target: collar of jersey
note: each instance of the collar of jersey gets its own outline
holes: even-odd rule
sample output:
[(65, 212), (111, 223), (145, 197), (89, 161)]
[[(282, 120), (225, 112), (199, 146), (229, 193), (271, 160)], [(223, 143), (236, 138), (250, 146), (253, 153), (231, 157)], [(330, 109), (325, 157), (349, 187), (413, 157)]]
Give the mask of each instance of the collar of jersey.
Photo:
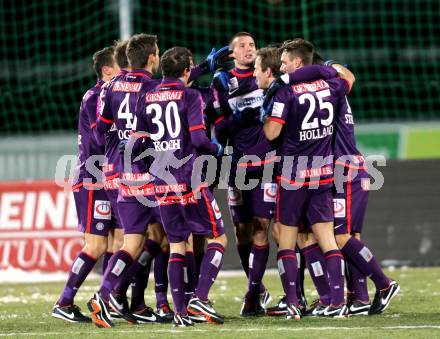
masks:
[(242, 69), (235, 68), (231, 70), (232, 75), (233, 75), (236, 77), (242, 78), (247, 77), (252, 77), (254, 72), (254, 68)]
[(172, 87), (176, 86), (183, 87), (185, 86), (183, 82), (179, 79), (170, 77), (165, 77), (167, 78), (163, 78), (161, 84), (160, 83), (157, 87), (159, 88), (166, 87)]
[(126, 75), (131, 76), (142, 76), (150, 78), (152, 77), (152, 74), (144, 69), (132, 69), (130, 72), (126, 73)]
[(99, 79), (96, 84), (95, 87), (99, 88), (103, 87), (102, 86), (105, 82), (101, 79)]

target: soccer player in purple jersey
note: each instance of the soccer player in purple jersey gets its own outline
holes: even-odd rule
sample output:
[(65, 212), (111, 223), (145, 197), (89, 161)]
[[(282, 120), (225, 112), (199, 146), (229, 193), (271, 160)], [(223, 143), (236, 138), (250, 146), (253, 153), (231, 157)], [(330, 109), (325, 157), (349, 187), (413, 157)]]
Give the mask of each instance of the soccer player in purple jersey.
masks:
[[(325, 309), (324, 316), (341, 317), (348, 315), (344, 297), (344, 259), (337, 246), (333, 232), (333, 209), (331, 188), (333, 180), (332, 136), (334, 128), (334, 110), (339, 108), (339, 99), (349, 91), (351, 84), (347, 81), (337, 78), (326, 81), (320, 80), (283, 88), (275, 95), (273, 109), (264, 126), (264, 132), (269, 141), (279, 137), (285, 124), (282, 147), (280, 148), (281, 162), (278, 172), (278, 189), (276, 211), (276, 218), (279, 223), (280, 240), (277, 258), (279, 271), (288, 302), (287, 319), (299, 320), (301, 315), (299, 310), (295, 287), (297, 271), (296, 255), (294, 249), (297, 239), (299, 226), (303, 217), (307, 218), (325, 256), (331, 290), (331, 305)], [(292, 72), (312, 63), (314, 48), (312, 44), (302, 39), (298, 39), (282, 46), (281, 62), (283, 71)], [(286, 69), (289, 65), (293, 69)]]
[[(104, 275), (108, 262), (112, 255), (122, 247), (123, 241), (123, 231), (119, 221), (119, 215), (117, 209), (117, 199), (119, 183), (119, 177), (110, 174), (110, 177), (105, 176), (106, 170), (109, 166), (106, 162), (103, 168), (105, 178), (104, 188), (112, 207), (112, 212), (118, 221), (118, 228), (112, 228), (109, 233), (107, 250), (104, 255), (102, 265), (102, 271)], [(114, 46), (114, 58), (120, 69), (120, 73), (124, 73), (130, 69), (126, 55), (126, 47), (128, 43), (128, 39), (123, 41), (115, 41)], [(118, 145), (118, 141), (116, 129), (112, 128), (105, 136), (105, 144), (108, 145), (112, 142), (116, 145)], [(112, 147), (104, 146), (106, 155)], [(99, 115), (99, 107), (97, 112)]]
[[(371, 251), (360, 239), (368, 199), (369, 181), (368, 169), (363, 157), (356, 146), (353, 115), (346, 96), (341, 99), (340, 109), (336, 115), (336, 122), (334, 146), (335, 166), (334, 206), (335, 226), (335, 235), (337, 243), (345, 257), (348, 264), (349, 277), (346, 278), (350, 284), (348, 299), (349, 314), (353, 315), (364, 314), (377, 314), (383, 312), (389, 305), (393, 297), (397, 295), (400, 289), (399, 284), (386, 276)], [(374, 282), (376, 289), (374, 300), (370, 307), (366, 280), (367, 276)], [(333, 61), (328, 61), (327, 64), (332, 64), (339, 72), (348, 71), (342, 66), (337, 64)]]
[[(255, 81), (253, 64), (255, 60), (256, 48), (254, 39), (250, 33), (240, 32), (233, 36), (230, 42), (230, 47), (233, 53), (235, 68), (228, 72), (222, 71), (215, 76), (213, 82), (219, 92), (218, 99), (220, 107), (225, 113), (214, 122), (217, 134), (221, 136), (228, 135), (230, 144), (233, 148), (233, 161), (228, 190), (228, 203), (235, 229), (237, 248), (243, 269), (248, 277), (248, 287), (240, 313), (241, 316), (252, 316), (264, 314), (264, 308), (271, 300), (270, 295), (262, 283), (262, 279), (265, 271), (269, 253), (268, 230), (274, 211), (276, 184), (272, 177), (267, 182), (263, 180), (263, 169), (265, 164), (274, 163), (276, 159), (275, 155), (270, 153), (275, 147), (265, 137), (262, 129), (263, 125), (258, 119), (258, 113), (263, 100), (263, 90), (259, 89)], [(238, 171), (246, 173), (246, 177), (259, 182), (256, 187), (248, 190), (242, 189), (236, 185), (236, 175)], [(258, 161), (239, 160), (243, 155), (257, 157)]]
[[(204, 315), (207, 321), (219, 324), (224, 322), (223, 317), (216, 312), (208, 298), (209, 291), (222, 265), (224, 249), (227, 242), (219, 209), (212, 193), (204, 182), (196, 184), (192, 181), (193, 172), (197, 173), (197, 155), (209, 154), (221, 156), (223, 148), (218, 143), (210, 142), (206, 134), (203, 118), (203, 105), (200, 93), (187, 87), (192, 63), (192, 54), (187, 48), (175, 47), (166, 51), (161, 58), (161, 68), (164, 77), (161, 84), (141, 98), (137, 111), (139, 117), (136, 135), (144, 138), (148, 141), (149, 151), (153, 150), (153, 159), (149, 172), (154, 176), (155, 192), (164, 226), (170, 243), (170, 255), (168, 273), (175, 309), (174, 325), (180, 327), (193, 325), (188, 313)], [(185, 263), (186, 243), (191, 233), (206, 236), (208, 243), (206, 253), (203, 259), (195, 297), (190, 300), (187, 308), (185, 301), (184, 272)]]
[[(78, 228), (84, 235), (85, 245), (73, 262), (66, 284), (52, 311), (52, 316), (70, 322), (90, 322), (91, 319), (83, 315), (78, 307), (74, 303), (74, 296), (94, 266), (96, 262), (105, 252), (107, 248), (107, 238), (112, 221), (112, 211), (107, 197), (102, 187), (102, 178), (98, 178), (85, 167), (90, 156), (98, 156), (104, 154), (94, 138), (92, 132), (92, 127), (95, 123), (97, 105), (101, 86), (118, 72), (119, 68), (113, 57), (113, 47), (108, 47), (93, 54), (93, 67), (98, 78), (97, 84), (86, 92), (83, 97), (80, 108), (78, 127), (79, 164), (76, 170), (75, 181), (72, 187), (79, 221)], [(92, 165), (97, 165), (94, 161)]]
[[(281, 62), (277, 47), (268, 47), (257, 50), (257, 57), (255, 63), (255, 71), (254, 73), (258, 87), (265, 90), (265, 95), (268, 95), (268, 87), (273, 91), (273, 86), (277, 86), (277, 89), (285, 83), (278, 83), (281, 75)], [(331, 75), (335, 76), (336, 72), (334, 69), (323, 66), (319, 69), (310, 69), (310, 67), (304, 67), (294, 73), (288, 75), (288, 82), (292, 77), (292, 80), (303, 79), (310, 81), (319, 80), (323, 74), (328, 76), (328, 68), (332, 70)], [(265, 314), (272, 316), (281, 316), (287, 314), (287, 308), (286, 299), (284, 296), (276, 305), (267, 309)], [(300, 303), (302, 313), (306, 311), (303, 293), (303, 275), (299, 274), (296, 284), (297, 292), (297, 296)], [(279, 239), (278, 234), (278, 224), (274, 224), (273, 227), (274, 238), (278, 244)], [(297, 261), (301, 261), (305, 260), (297, 253)], [(298, 268), (301, 269), (300, 262), (298, 262)], [(266, 109), (263, 106), (262, 110)]]
[[(348, 276), (346, 277), (348, 294), (347, 303), (350, 315), (361, 315), (381, 313), (387, 308), (391, 300), (400, 291), (400, 286), (385, 275), (370, 250), (360, 241), (360, 237), (367, 204), (369, 183), (368, 169), (361, 154), (356, 146), (354, 131), (354, 120), (348, 100), (345, 95), (340, 101), (340, 107), (335, 116), (335, 130), (333, 143), (335, 163), (335, 184), (333, 188), (335, 225), (334, 229), (336, 241), (346, 260)], [(348, 69), (330, 60), (324, 64), (334, 66), (340, 76), (347, 76), (354, 81), (354, 77)], [(368, 291), (366, 283), (367, 276), (371, 278), (375, 284), (377, 291), (371, 307), (369, 301)], [(289, 83), (293, 85), (301, 81), (301, 76), (294, 79), (290, 76)], [(335, 77), (330, 73), (322, 74), (324, 80)], [(313, 63), (322, 64), (323, 60), (318, 56)], [(316, 241), (312, 236), (310, 247), (315, 246)], [(327, 271), (323, 267), (321, 271)], [(311, 66), (310, 68), (322, 66)]]
[[(99, 290), (87, 304), (92, 313), (92, 319), (97, 327), (109, 327), (113, 326), (109, 313), (109, 308), (108, 304), (126, 320), (132, 323), (162, 322), (160, 318), (151, 309), (145, 305), (144, 292), (151, 261), (161, 250), (160, 245), (163, 239), (163, 232), (159, 223), (160, 217), (158, 209), (146, 206), (138, 201), (138, 196), (149, 196), (154, 200), (154, 194), (149, 183), (150, 177), (147, 165), (143, 162), (132, 163), (132, 171), (127, 174), (118, 150), (113, 150), (108, 159), (109, 169), (120, 175), (120, 181), (117, 205), (122, 225), (124, 229), (124, 243), (122, 248), (111, 257), (104, 275), (103, 282)], [(130, 38), (126, 51), (131, 70), (125, 74), (121, 74), (111, 81), (103, 94), (101, 112), (97, 124), (97, 131), (102, 134), (107, 133), (114, 123), (120, 144), (126, 142), (131, 132), (136, 126), (137, 119), (133, 113), (139, 96), (155, 86), (156, 82), (151, 79), (153, 73), (157, 71), (159, 62), (159, 50), (157, 44), (157, 37), (153, 35), (139, 34)], [(151, 228), (157, 230), (157, 237), (153, 239), (145, 239), (146, 230), (150, 223)], [(133, 279), (135, 288), (132, 292), (131, 307), (128, 307), (126, 292)]]

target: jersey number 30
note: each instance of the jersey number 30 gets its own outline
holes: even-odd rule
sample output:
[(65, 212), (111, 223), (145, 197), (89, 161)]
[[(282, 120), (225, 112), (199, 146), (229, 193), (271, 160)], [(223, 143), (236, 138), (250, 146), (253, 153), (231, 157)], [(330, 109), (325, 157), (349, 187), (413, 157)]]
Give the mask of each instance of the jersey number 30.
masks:
[[(312, 117), (316, 107), (316, 100), (314, 96), (310, 93), (306, 93), (301, 95), (298, 99), (300, 104), (305, 104), (306, 100), (309, 101), (310, 106), (302, 122), (301, 129), (303, 130), (314, 129), (319, 128), (319, 124), (317, 116), (312, 119)], [(319, 105), (320, 110), (326, 109), (329, 113), (328, 118), (324, 119), (320, 121), (323, 126), (329, 126), (333, 121), (334, 114), (333, 110), (333, 106), (331, 102), (326, 102), (322, 100), (331, 95), (329, 88), (315, 93), (318, 99)]]
[[(176, 138), (180, 133), (181, 128), (181, 124), (180, 117), (178, 113), (178, 107), (176, 101), (170, 101), (167, 105), (165, 109), (165, 126), (161, 119), (163, 112), (162, 107), (158, 104), (151, 104), (146, 107), (146, 114), (152, 114), (154, 111), (154, 115), (152, 121), (157, 127), (157, 133), (150, 133), (150, 138), (155, 141), (162, 139), (167, 130), (171, 138)], [(174, 123), (174, 129), (173, 127), (171, 115), (173, 117)], [(166, 130), (164, 129), (166, 124)]]

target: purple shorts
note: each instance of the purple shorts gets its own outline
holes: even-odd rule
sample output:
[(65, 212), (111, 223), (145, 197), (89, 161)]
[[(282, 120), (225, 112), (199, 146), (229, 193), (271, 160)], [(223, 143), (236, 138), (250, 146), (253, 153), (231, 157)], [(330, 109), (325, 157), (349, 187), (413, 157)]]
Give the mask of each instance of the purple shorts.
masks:
[(112, 224), (112, 210), (110, 202), (104, 190), (103, 189), (97, 190), (89, 190), (82, 186), (73, 191), (78, 218), (78, 229), (80, 232), (103, 236), (107, 237), (110, 228)]
[(367, 171), (363, 168), (357, 169), (357, 173), (354, 179), (350, 180), (353, 172), (353, 170), (347, 167), (344, 170), (344, 174), (347, 178), (347, 182), (343, 182), (343, 192), (336, 192), (336, 188), (333, 189), (334, 221), (334, 225), (335, 234), (342, 234), (361, 233), (367, 206), (368, 200), (370, 178)]
[(146, 206), (137, 200), (133, 199), (134, 200), (128, 200), (122, 201), (118, 200), (118, 210), (123, 229), (125, 234), (145, 234), (148, 228), (148, 225), (155, 222), (161, 222), (159, 208)]
[(111, 190), (105, 190), (107, 197), (110, 202), (112, 209), (112, 222), (111, 227), (116, 228), (122, 228), (119, 214), (117, 204), (118, 190), (113, 189)]
[(274, 215), (276, 198), (277, 184), (275, 183), (259, 183), (256, 187), (250, 190), (241, 190), (235, 187), (228, 186), (228, 204), (231, 216), (234, 224), (251, 222), (254, 217), (271, 220)]
[[(182, 197), (172, 196), (160, 203), (160, 211), (164, 228), (170, 243), (177, 243), (182, 241), (186, 241), (191, 233), (198, 235), (217, 237), (224, 234), (224, 229), (221, 212), (213, 195), (209, 188), (201, 188), (199, 194), (187, 193), (182, 193)], [(198, 200), (197, 195), (200, 195)]]
[(287, 189), (282, 186), (291, 184), (278, 182), (278, 189), (276, 207), (276, 221), (284, 225), (291, 226), (299, 226), (304, 223), (304, 220), (307, 220), (307, 224), (311, 226), (319, 222), (329, 222), (333, 221), (333, 205), (332, 201), (333, 197), (332, 192), (332, 186), (328, 184), (322, 185), (315, 189), (304, 186), (297, 189)]

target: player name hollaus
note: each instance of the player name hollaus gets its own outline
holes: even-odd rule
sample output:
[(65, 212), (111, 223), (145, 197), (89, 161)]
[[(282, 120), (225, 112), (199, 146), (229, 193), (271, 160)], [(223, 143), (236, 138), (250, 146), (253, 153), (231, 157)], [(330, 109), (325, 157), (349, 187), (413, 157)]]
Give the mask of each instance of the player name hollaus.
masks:
[(298, 132), (300, 133), (300, 141), (310, 140), (315, 139), (320, 139), (333, 134), (333, 126), (331, 125), (332, 126), (328, 126), (321, 129), (317, 129), (302, 131)]

